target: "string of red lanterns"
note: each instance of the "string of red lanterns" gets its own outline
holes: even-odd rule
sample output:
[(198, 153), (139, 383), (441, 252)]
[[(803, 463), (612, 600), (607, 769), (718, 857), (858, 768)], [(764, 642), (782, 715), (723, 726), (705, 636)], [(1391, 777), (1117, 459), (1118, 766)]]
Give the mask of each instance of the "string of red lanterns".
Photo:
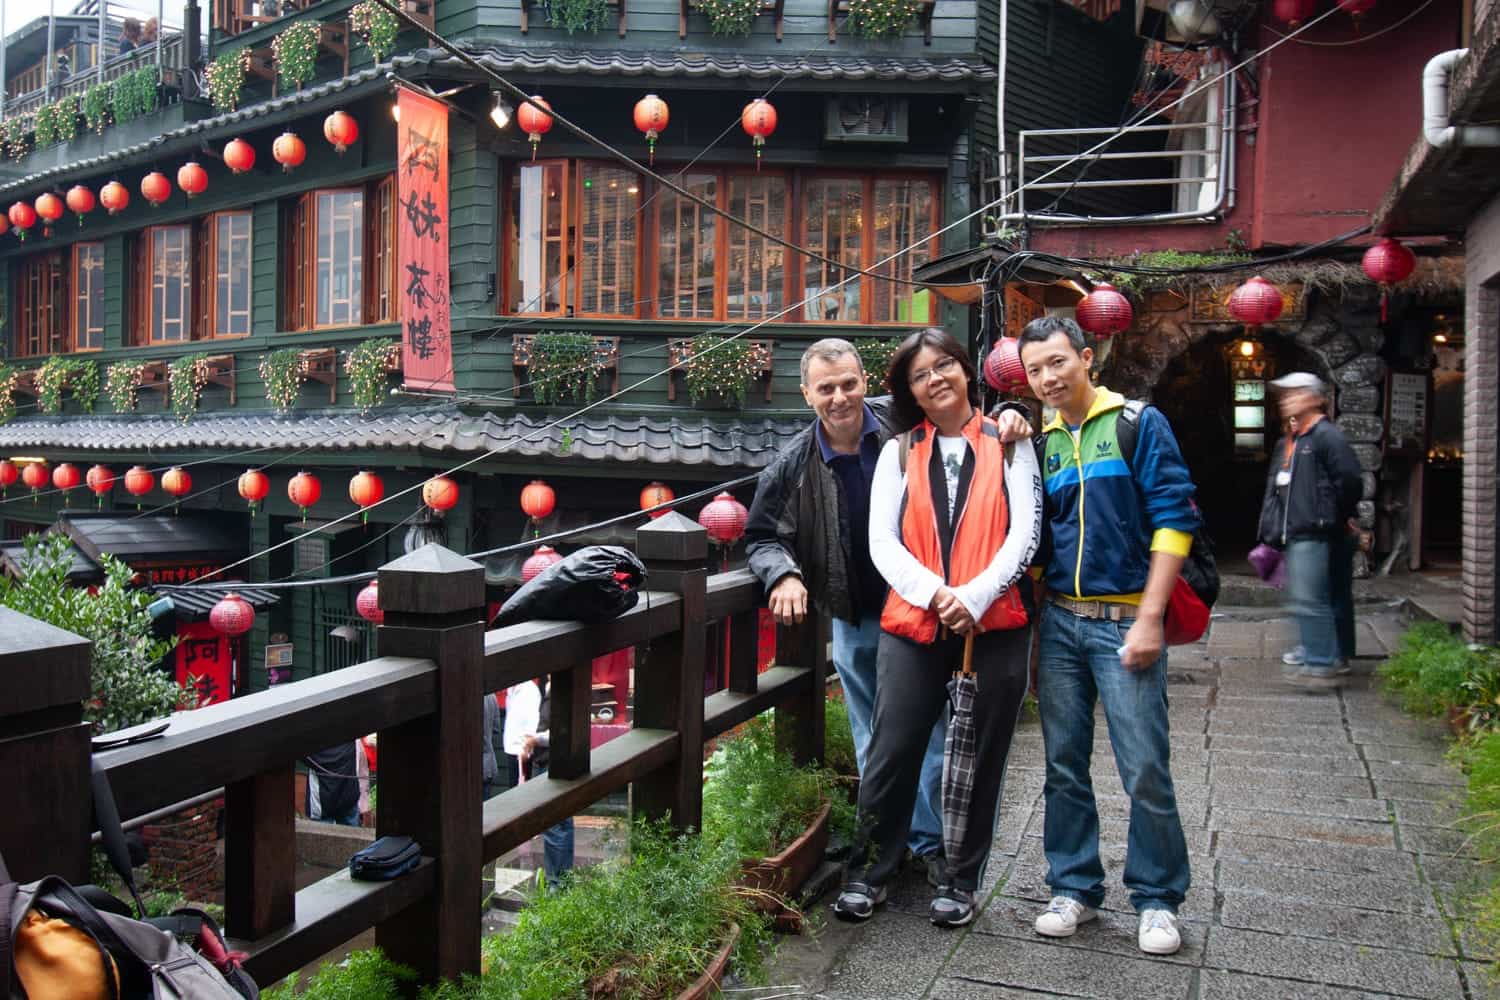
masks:
[(190, 474), (180, 467), (172, 467), (162, 474), (161, 484), (163, 491), (174, 498), (174, 512), (179, 509), (181, 499), (191, 492), (192, 483)]
[(287, 491), (289, 500), (298, 507), (305, 524), (308, 509), (316, 504), (321, 496), (321, 483), (315, 475), (304, 470), (297, 473), (288, 483)]
[(137, 498), (137, 510), (142, 509), (139, 499), (151, 491), (155, 484), (155, 477), (153, 473), (142, 465), (136, 465), (127, 471), (124, 478), (125, 487), (128, 493)]
[(423, 503), (434, 512), (443, 513), (453, 508), (458, 503), (459, 493), (457, 484), (443, 474), (432, 477), (423, 484), (421, 494)]
[(675, 499), (675, 494), (669, 487), (658, 481), (653, 481), (643, 488), (640, 494), (640, 506), (643, 511), (650, 511), (649, 516), (653, 520), (669, 513), (669, 509), (651, 510)]
[(140, 189), (143, 196), (152, 207), (158, 207), (169, 199), (171, 194), (171, 182), (161, 171), (152, 171), (142, 178)]
[(243, 598), (236, 593), (228, 592), (210, 610), (209, 623), (215, 630), (232, 638), (245, 634), (253, 627), (255, 616), (254, 608)]
[(362, 523), (368, 523), (368, 508), (379, 503), (384, 498), (384, 486), (379, 476), (370, 471), (362, 470), (351, 478), (348, 489), (349, 497), (361, 510)]
[(30, 488), (33, 496), (33, 503), (37, 502), (38, 491), (48, 484), (50, 477), (45, 462), (31, 462), (24, 466), (21, 474), (23, 483)]
[(235, 138), (225, 145), (222, 156), (224, 162), (233, 174), (242, 174), (252, 169), (256, 161), (256, 154), (253, 146), (242, 138)]
[(1272, 11), (1274, 17), (1292, 27), (1296, 27), (1315, 13), (1318, 0), (1274, 0)]
[(277, 163), (281, 164), (284, 172), (289, 173), (304, 162), (306, 157), (306, 145), (294, 132), (286, 131), (275, 140), (272, 147), (272, 154)]
[(129, 205), (130, 197), (128, 187), (116, 180), (112, 180), (104, 185), (100, 193), (100, 201), (109, 215), (113, 216), (124, 210)]
[(324, 136), (334, 147), (336, 153), (341, 155), (358, 139), (359, 131), (356, 120), (344, 110), (336, 110), (325, 119), (323, 127)]
[(66, 462), (58, 465), (52, 472), (52, 485), (63, 493), (65, 507), (69, 505), (71, 491), (81, 483), (81, 476), (76, 466)]
[(270, 486), (268, 477), (261, 471), (257, 469), (250, 469), (240, 475), (237, 484), (238, 494), (247, 501), (250, 513), (254, 518), (258, 506), (268, 494)]
[(773, 134), (777, 125), (777, 114), (774, 107), (765, 98), (756, 98), (743, 108), (741, 118), (742, 129), (752, 137), (757, 171), (759, 170), (762, 152), (766, 138)]
[(7, 215), (10, 225), (14, 228), (19, 239), (23, 241), (27, 238), (27, 231), (36, 223), (36, 212), (32, 206), (24, 201), (17, 201), (10, 206)]
[(11, 460), (0, 460), (0, 496), (8, 495), (8, 488), (19, 480), (20, 470)]
[(1235, 289), (1229, 298), (1228, 309), (1231, 315), (1252, 330), (1258, 326), (1274, 322), (1281, 314), (1284, 308), (1282, 292), (1273, 284), (1257, 275)]
[(96, 207), (96, 198), (92, 190), (83, 184), (75, 184), (66, 192), (65, 199), (68, 209), (76, 214), (80, 228), (84, 223), (84, 216)]
[(372, 579), (357, 595), (355, 603), (357, 613), (366, 620), (378, 625), (383, 624), (385, 616), (379, 605), (378, 590), (378, 581)]
[(1029, 384), (1019, 353), (1019, 342), (1017, 338), (1001, 337), (985, 359), (983, 371), (986, 382), (997, 392), (1005, 394), (1015, 394), (1029, 392)]
[(86, 486), (95, 494), (97, 506), (102, 509), (105, 496), (111, 492), (115, 482), (114, 474), (109, 467), (101, 464), (95, 464), (88, 471), (85, 477)]
[(206, 191), (208, 184), (208, 178), (206, 170), (196, 161), (189, 161), (181, 166), (177, 173), (177, 183), (179, 188), (183, 190), (187, 197), (191, 198)]
[(1378, 284), (1381, 289), (1381, 323), (1388, 321), (1388, 301), (1391, 287), (1411, 276), (1417, 266), (1414, 252), (1397, 240), (1387, 237), (1380, 240), (1366, 251), (1362, 259), (1362, 268), (1366, 275)]
[(62, 218), (65, 211), (64, 201), (54, 193), (46, 192), (36, 198), (34, 205), (37, 215), (44, 221), (44, 236), (52, 236), (52, 231), (50, 226)]

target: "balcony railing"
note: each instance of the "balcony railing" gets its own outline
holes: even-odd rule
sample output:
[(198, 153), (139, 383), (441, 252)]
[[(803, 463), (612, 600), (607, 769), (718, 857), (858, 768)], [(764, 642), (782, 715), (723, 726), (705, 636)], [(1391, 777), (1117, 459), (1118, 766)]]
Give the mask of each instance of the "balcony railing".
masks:
[(161, 69), (161, 84), (170, 91), (179, 91), (186, 68), (184, 38), (179, 34), (173, 34), (156, 43), (152, 43), (106, 60), (102, 68), (94, 67), (75, 72), (60, 81), (54, 80), (51, 93), (44, 87), (5, 101), (4, 112), (6, 117), (30, 114), (44, 105), (68, 96), (78, 96), (99, 83), (112, 81), (130, 72), (155, 65)]

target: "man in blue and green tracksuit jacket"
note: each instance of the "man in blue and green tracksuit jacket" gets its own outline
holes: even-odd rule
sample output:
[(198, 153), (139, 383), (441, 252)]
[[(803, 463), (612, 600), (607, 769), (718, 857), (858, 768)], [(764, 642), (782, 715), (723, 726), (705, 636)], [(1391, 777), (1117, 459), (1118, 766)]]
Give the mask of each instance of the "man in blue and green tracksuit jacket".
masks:
[(1098, 847), (1098, 818), (1090, 774), (1096, 700), (1102, 702), (1121, 779), (1131, 804), (1124, 882), (1139, 916), (1138, 945), (1147, 954), (1172, 954), (1181, 946), (1176, 913), (1189, 885), (1189, 864), (1170, 771), (1163, 618), (1199, 518), (1191, 501), (1194, 487), (1166, 418), (1151, 406), (1140, 410), (1132, 454), (1122, 454), (1119, 432), (1126, 399), (1088, 379), (1093, 354), (1077, 324), (1067, 318), (1045, 317), (1027, 324), (1019, 347), (1031, 389), (1058, 414), (1045, 428), (1042, 462), (1049, 543), (1041, 565), (1049, 597), (1041, 618), (1038, 690), (1046, 756), (1044, 844), (1053, 899), (1034, 925), (1040, 935), (1070, 937), (1080, 923), (1094, 918), (1105, 893)]

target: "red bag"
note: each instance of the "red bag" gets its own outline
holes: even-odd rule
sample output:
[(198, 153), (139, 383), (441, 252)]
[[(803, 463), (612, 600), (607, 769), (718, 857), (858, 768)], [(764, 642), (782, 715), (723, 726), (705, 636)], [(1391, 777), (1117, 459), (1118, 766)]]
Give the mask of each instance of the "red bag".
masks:
[(1210, 618), (1210, 610), (1184, 577), (1180, 576), (1175, 581), (1164, 618), (1164, 640), (1168, 646), (1196, 643), (1206, 632)]

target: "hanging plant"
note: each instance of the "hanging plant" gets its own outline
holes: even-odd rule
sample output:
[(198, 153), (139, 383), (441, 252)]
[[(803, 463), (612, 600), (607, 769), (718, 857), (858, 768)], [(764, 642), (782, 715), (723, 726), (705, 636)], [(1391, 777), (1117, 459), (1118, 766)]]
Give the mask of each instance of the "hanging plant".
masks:
[(136, 395), (145, 367), (141, 362), (122, 361), (109, 366), (106, 372), (104, 391), (110, 402), (113, 410), (118, 413), (128, 413), (135, 409)]
[(100, 393), (100, 371), (98, 363), (92, 360), (85, 359), (73, 361), (68, 380), (74, 400), (84, 412), (92, 413)]
[(111, 111), (115, 123), (122, 123), (155, 111), (158, 106), (158, 72), (156, 66), (148, 66), (122, 75), (113, 83), (111, 91)]
[(704, 334), (693, 338), (690, 345), (690, 353), (684, 362), (686, 384), (692, 401), (718, 398), (743, 407), (750, 384), (761, 375), (769, 359), (767, 349), (744, 338), (730, 340), (716, 335)]
[(297, 401), (304, 372), (299, 348), (283, 348), (265, 355), (260, 362), (259, 371), (265, 390), (267, 400), (279, 411), (284, 412), (291, 409)]
[(289, 26), (272, 40), (273, 59), (282, 87), (299, 89), (314, 78), (321, 30), (320, 23), (313, 21), (298, 21)]
[(34, 137), (38, 148), (71, 141), (76, 135), (78, 107), (76, 98), (69, 96), (51, 104), (44, 105), (37, 109), (34, 120)]
[(28, 119), (20, 116), (13, 116), (3, 122), (3, 138), (6, 155), (13, 160), (20, 160), (29, 152), (28, 129)]
[(213, 107), (220, 112), (229, 112), (238, 109), (244, 83), (250, 68), (250, 50), (243, 46), (225, 52), (216, 57), (205, 70), (208, 94)]
[(865, 38), (879, 40), (899, 38), (908, 26), (916, 17), (922, 6), (921, 0), (849, 0), (848, 21), (851, 30)]
[(392, 13), (375, 3), (366, 0), (355, 5), (350, 11), (350, 23), (353, 30), (370, 50), (375, 63), (381, 62), (394, 50), (400, 23)]
[(110, 111), (112, 99), (112, 84), (94, 84), (83, 93), (80, 104), (86, 128), (100, 135), (110, 122)]
[(728, 36), (747, 36), (751, 34), (754, 19), (761, 8), (761, 0), (694, 0), (695, 8), (707, 16), (713, 34)]
[(71, 366), (69, 359), (62, 355), (53, 355), (34, 373), (33, 384), (36, 391), (37, 407), (40, 412), (50, 414), (59, 414), (62, 410), (62, 398), (63, 390), (67, 382)]
[(611, 11), (608, 0), (546, 0), (546, 4), (550, 27), (563, 29), (570, 35), (576, 32), (594, 33), (604, 29), (608, 23)]
[(19, 372), (9, 364), (0, 363), (0, 424), (8, 423), (16, 416), (17, 410), (15, 399), (15, 393)]
[(534, 399), (541, 404), (555, 404), (565, 400), (592, 401), (596, 395), (598, 378), (606, 366), (597, 356), (594, 338), (587, 333), (539, 333), (532, 338), (528, 372)]
[(371, 338), (360, 343), (346, 354), (345, 371), (350, 380), (355, 405), (364, 413), (384, 400), (387, 376), (399, 360), (401, 347), (400, 343), (383, 338)]
[(210, 368), (203, 353), (183, 356), (170, 364), (168, 371), (169, 394), (173, 413), (183, 423), (189, 422), (198, 407), (202, 391), (210, 376)]
[(867, 378), (867, 393), (872, 396), (888, 394), (890, 390), (886, 380), (889, 372), (891, 360), (901, 343), (901, 337), (888, 339), (860, 339), (855, 345), (861, 359)]

